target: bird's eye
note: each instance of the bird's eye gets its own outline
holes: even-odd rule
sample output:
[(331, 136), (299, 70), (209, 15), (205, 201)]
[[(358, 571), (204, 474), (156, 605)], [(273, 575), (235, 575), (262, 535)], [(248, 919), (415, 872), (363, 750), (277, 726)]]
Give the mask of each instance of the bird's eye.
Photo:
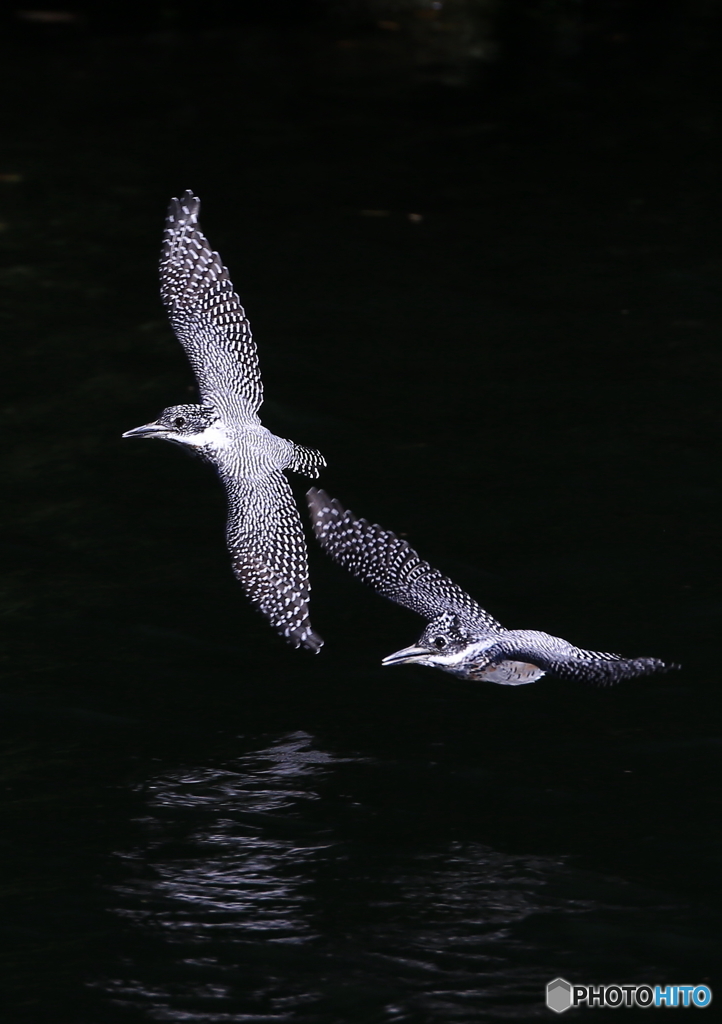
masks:
[(446, 637), (442, 636), (438, 636), (433, 639), (433, 644), (438, 650), (442, 650), (446, 647), (448, 642)]
[(174, 426), (178, 428), (182, 428), (185, 425), (186, 421), (184, 417), (177, 417), (173, 422)]

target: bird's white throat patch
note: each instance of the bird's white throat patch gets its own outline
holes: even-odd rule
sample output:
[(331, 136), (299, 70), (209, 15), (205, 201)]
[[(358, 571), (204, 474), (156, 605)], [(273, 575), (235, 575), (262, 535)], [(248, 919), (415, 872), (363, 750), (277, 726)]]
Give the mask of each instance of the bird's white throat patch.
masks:
[(482, 653), (496, 643), (496, 639), (486, 639), (470, 644), (459, 651), (447, 653), (439, 652), (433, 652), (433, 660), (435, 664), (447, 666), (451, 667), (467, 660), (474, 655)]
[(198, 433), (190, 435), (181, 435), (176, 438), (179, 441), (195, 447), (202, 447), (223, 448), (228, 442), (228, 435), (220, 424), (216, 423), (207, 427), (202, 431)]

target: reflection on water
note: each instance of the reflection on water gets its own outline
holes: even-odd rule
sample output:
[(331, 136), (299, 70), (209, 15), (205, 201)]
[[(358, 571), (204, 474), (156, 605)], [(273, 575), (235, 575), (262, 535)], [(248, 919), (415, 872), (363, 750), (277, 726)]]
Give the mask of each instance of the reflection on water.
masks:
[[(159, 777), (147, 786), (150, 808), (156, 813), (142, 821), (150, 837), (144, 851), (126, 855), (129, 860), (146, 860), (152, 867), (154, 878), (135, 882), (117, 891), (143, 900), (140, 908), (119, 911), (137, 922), (147, 922), (166, 931), (169, 939), (201, 941), (207, 936), (229, 933), (266, 941), (304, 942), (313, 932), (306, 910), (309, 865), (328, 844), (311, 834), (305, 842), (301, 817), (303, 802), (318, 799), (312, 785), (332, 760), (327, 754), (308, 749), (308, 736), (293, 735), (256, 754), (237, 759), (232, 768), (196, 768)], [(173, 834), (179, 824), (177, 814), (191, 830), (180, 838), (182, 849), (173, 849)]]
[[(477, 842), (400, 842), (363, 826), (376, 811), (355, 798), (368, 773), (393, 773), (393, 766), (359, 758), (340, 758), (314, 748), (312, 736), (297, 732), (223, 766), (165, 772), (146, 785), (148, 814), (137, 821), (145, 839), (135, 850), (122, 852), (125, 879), (113, 889), (113, 909), (130, 923), (124, 967), (100, 986), (115, 1007), (156, 1020), (243, 1021), (466, 1021), (484, 1016), (523, 1019), (546, 1011), (539, 1002), (545, 983), (561, 971), (576, 941), (573, 930), (560, 938), (534, 921), (574, 920), (619, 903), (623, 888), (570, 869), (561, 857), (505, 855)], [(584, 965), (584, 953), (574, 947), (574, 966)]]

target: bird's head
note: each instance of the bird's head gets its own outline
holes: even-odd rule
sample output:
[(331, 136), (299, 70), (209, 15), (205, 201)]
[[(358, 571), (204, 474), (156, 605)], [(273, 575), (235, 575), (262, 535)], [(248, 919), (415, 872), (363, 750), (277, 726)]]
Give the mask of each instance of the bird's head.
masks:
[(411, 663), (442, 669), (451, 672), (463, 672), (465, 663), (472, 654), (476, 656), (486, 647), (492, 647), (496, 641), (496, 637), (481, 638), (460, 622), (458, 616), (446, 612), (428, 624), (415, 645), (398, 651), (384, 658), (382, 662), (384, 666)]
[(158, 438), (176, 443), (201, 453), (211, 450), (222, 442), (223, 434), (218, 421), (218, 416), (212, 408), (195, 404), (186, 404), (166, 408), (157, 420), (125, 432), (122, 436), (126, 438)]

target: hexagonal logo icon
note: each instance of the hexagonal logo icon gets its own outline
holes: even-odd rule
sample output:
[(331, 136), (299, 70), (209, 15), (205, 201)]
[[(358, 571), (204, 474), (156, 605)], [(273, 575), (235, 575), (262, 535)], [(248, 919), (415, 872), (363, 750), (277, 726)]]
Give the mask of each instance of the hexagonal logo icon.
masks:
[(572, 1003), (572, 987), (570, 983), (560, 977), (547, 984), (546, 1001), (547, 1006), (556, 1013), (562, 1013), (571, 1007)]

